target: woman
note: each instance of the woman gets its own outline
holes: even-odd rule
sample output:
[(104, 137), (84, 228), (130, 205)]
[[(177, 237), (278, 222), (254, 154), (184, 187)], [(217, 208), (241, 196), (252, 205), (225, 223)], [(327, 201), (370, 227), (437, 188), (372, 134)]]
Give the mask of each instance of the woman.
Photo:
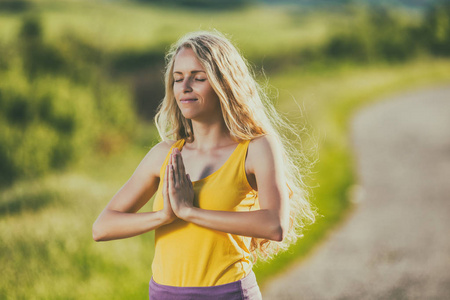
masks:
[[(152, 266), (153, 275), (150, 284), (150, 299), (260, 299), (261, 295), (252, 268), (255, 256), (268, 257), (295, 241), (305, 220), (314, 221), (314, 214), (307, 200), (303, 183), (294, 162), (298, 156), (275, 128), (279, 127), (285, 130), (288, 125), (281, 120), (254, 79), (245, 61), (233, 45), (221, 33), (200, 31), (185, 35), (172, 47), (167, 56), (165, 80), (166, 94), (155, 118), (156, 125), (163, 140), (149, 151), (126, 184), (118, 192), (102, 212), (93, 226), (94, 240), (99, 241), (126, 238), (155, 230), (155, 255)], [(140, 213), (136, 212), (156, 193), (152, 212)]]

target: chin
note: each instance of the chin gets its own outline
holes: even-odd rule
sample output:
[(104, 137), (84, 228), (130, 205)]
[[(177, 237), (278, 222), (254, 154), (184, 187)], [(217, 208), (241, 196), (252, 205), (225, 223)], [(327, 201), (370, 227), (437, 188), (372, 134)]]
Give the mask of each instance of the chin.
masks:
[(198, 115), (192, 112), (190, 112), (182, 111), (182, 114), (184, 118), (188, 119), (192, 119), (196, 117)]

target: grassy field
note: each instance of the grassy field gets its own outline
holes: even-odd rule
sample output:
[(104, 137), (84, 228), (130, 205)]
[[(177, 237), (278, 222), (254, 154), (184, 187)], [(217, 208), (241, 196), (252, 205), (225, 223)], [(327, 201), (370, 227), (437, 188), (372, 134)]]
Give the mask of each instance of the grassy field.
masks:
[[(0, 191), (0, 264), (2, 268), (0, 284), (0, 299), (146, 299), (153, 251), (153, 232), (133, 238), (97, 244), (91, 238), (91, 226), (102, 209), (128, 179), (147, 152), (158, 140), (157, 133), (152, 124), (140, 122), (124, 151), (105, 156), (94, 152), (83, 157), (78, 164), (68, 170), (46, 176), (19, 182)], [(257, 263), (254, 270), (262, 287), (267, 280), (305, 258), (351, 212), (351, 198), (357, 179), (354, 173), (352, 154), (348, 138), (348, 122), (355, 110), (387, 95), (409, 89), (450, 81), (450, 60), (423, 57), (407, 63), (391, 65), (387, 64), (356, 65), (342, 63), (317, 65), (306, 67), (286, 67), (268, 75), (271, 93), (278, 94), (277, 107), (291, 122), (306, 130), (302, 133), (305, 148), (319, 147), (319, 160), (308, 183), (313, 187), (313, 201), (322, 216), (305, 233), (305, 237), (288, 251), (276, 257), (274, 261)], [(349, 22), (344, 17), (321, 12), (307, 15), (288, 7), (251, 7), (244, 10), (221, 12), (201, 12), (170, 9), (122, 2), (54, 1), (35, 1), (43, 23), (46, 40), (50, 43), (57, 42), (61, 34), (71, 31), (110, 52), (134, 49), (147, 49), (172, 42), (181, 34), (191, 30), (215, 28), (231, 34), (237, 45), (258, 63), (265, 57), (278, 56), (306, 47), (313, 47), (325, 41), (333, 29)], [(12, 43), (17, 34), (22, 14), (0, 13), (0, 43)], [(253, 26), (243, 26), (240, 20), (245, 20)], [(150, 210), (151, 200), (143, 209)]]
[[(126, 181), (155, 140), (155, 129), (143, 123), (138, 132), (139, 143), (131, 145), (125, 153), (107, 158), (89, 156), (75, 169), (50, 176), (16, 184), (8, 189), (1, 192), (0, 227), (2, 278), (0, 285), (0, 295), (9, 299), (145, 299), (148, 281), (151, 275), (150, 267), (153, 254), (153, 234), (149, 233), (135, 238), (104, 243), (95, 243), (91, 238), (91, 225), (102, 208)], [(258, 264), (254, 269), (262, 286), (266, 280), (305, 257), (345, 216), (351, 206), (349, 191), (355, 180), (347, 134), (347, 123), (354, 110), (392, 92), (428, 85), (433, 83), (450, 81), (450, 60), (422, 60), (405, 65), (364, 68), (350, 67), (323, 73), (309, 74), (294, 70), (271, 78), (271, 83), (279, 88), (280, 96), (279, 109), (284, 112), (295, 110), (297, 105), (288, 94), (294, 96), (301, 106), (320, 145), (320, 162), (316, 165), (314, 185), (321, 185), (314, 189), (315, 203), (323, 217), (307, 231), (304, 238), (287, 252), (280, 255), (272, 262)]]
[[(310, 184), (317, 187), (313, 189), (314, 195), (314, 203), (318, 208), (320, 215), (316, 223), (307, 230), (303, 239), (286, 252), (281, 254), (272, 261), (256, 265), (255, 272), (262, 285), (275, 274), (287, 269), (303, 259), (326, 238), (327, 234), (335, 228), (351, 212), (353, 195), (357, 190), (358, 179), (355, 170), (351, 145), (349, 138), (349, 120), (357, 110), (391, 94), (432, 85), (450, 83), (450, 60), (444, 60), (423, 58), (411, 63), (394, 65), (382, 64), (368, 67), (340, 66), (316, 73), (293, 69), (284, 71), (282, 76), (272, 77), (271, 84), (279, 88), (280, 100), (279, 111), (288, 112), (286, 116), (303, 128), (306, 119), (312, 130), (309, 134), (319, 147), (319, 161), (314, 170), (314, 177)], [(298, 117), (301, 108), (304, 119)], [(306, 146), (312, 143), (305, 141)]]
[[(326, 39), (329, 29), (343, 21), (335, 16), (329, 15), (324, 19), (320, 13), (304, 15), (300, 12), (285, 7), (271, 6), (262, 6), (250, 7), (243, 10), (219, 11), (206, 11), (178, 9), (174, 8), (169, 9), (152, 5), (146, 5), (130, 2), (122, 2), (56, 1), (34, 1), (38, 4), (34, 10), (43, 18), (47, 41), (53, 41), (59, 38), (61, 34), (68, 31), (82, 34), (85, 39), (91, 41), (105, 49), (116, 50), (127, 48), (146, 48), (174, 42), (180, 35), (190, 31), (215, 29), (232, 34), (233, 38), (239, 47), (247, 52), (258, 55), (268, 55), (281, 50), (288, 51), (305, 45), (318, 44)], [(5, 14), (0, 12), (0, 40), (9, 41), (15, 36), (20, 20), (17, 15)], [(253, 26), (242, 26), (242, 19), (248, 24)]]

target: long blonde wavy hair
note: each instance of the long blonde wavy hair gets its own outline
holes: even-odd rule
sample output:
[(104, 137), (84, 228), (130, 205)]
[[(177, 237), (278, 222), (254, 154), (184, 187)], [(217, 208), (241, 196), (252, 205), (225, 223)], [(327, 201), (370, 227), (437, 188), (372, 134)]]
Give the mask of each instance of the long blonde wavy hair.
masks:
[(269, 134), (275, 137), (283, 155), (287, 185), (289, 189), (290, 225), (288, 233), (282, 242), (276, 242), (265, 239), (251, 238), (251, 250), (254, 258), (268, 259), (281, 250), (285, 250), (301, 236), (303, 227), (308, 223), (314, 223), (316, 214), (308, 199), (308, 188), (304, 182), (302, 172), (309, 168), (301, 169), (298, 163), (308, 160), (303, 153), (293, 146), (292, 142), (285, 133), (295, 134), (296, 130), (282, 117), (277, 112), (264, 89), (256, 82), (254, 73), (248, 63), (239, 52), (223, 34), (215, 30), (213, 31), (198, 31), (187, 34), (181, 38), (171, 47), (166, 56), (165, 85), (165, 96), (157, 111), (155, 121), (159, 134), (163, 140), (173, 139), (177, 140), (185, 138), (187, 142), (191, 142), (195, 139), (191, 120), (184, 118), (176, 102), (173, 90), (173, 68), (176, 55), (184, 46), (193, 50), (206, 72), (209, 81), (219, 98), (224, 121), (233, 139), (237, 141), (250, 140), (262, 135)]

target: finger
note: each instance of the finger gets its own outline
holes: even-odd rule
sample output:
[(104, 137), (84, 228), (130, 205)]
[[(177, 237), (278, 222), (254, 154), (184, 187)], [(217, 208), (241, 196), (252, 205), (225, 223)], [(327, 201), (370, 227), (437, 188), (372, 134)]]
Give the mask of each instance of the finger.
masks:
[(160, 178), (163, 180), (163, 194), (166, 190), (166, 186), (167, 174), (168, 176), (167, 171), (167, 165), (164, 172), (164, 178)]
[(182, 152), (178, 152), (177, 157), (177, 162), (179, 166), (180, 173), (180, 177), (183, 178), (185, 178), (186, 172), (185, 173), (185, 168), (181, 153)]
[(174, 148), (172, 155), (173, 156), (172, 159), (173, 163), (172, 164), (174, 168), (174, 176), (175, 182), (179, 182), (180, 178), (178, 169), (177, 156)]
[(174, 192), (176, 185), (175, 177), (174, 172), (175, 174), (174, 166), (172, 165), (170, 165), (169, 172), (169, 192)]
[(169, 184), (168, 186), (169, 174), (169, 164), (167, 164), (165, 170), (165, 174), (163, 184), (163, 191), (167, 196), (168, 194), (168, 188)]
[(186, 176), (188, 182), (191, 187), (193, 187), (192, 180), (191, 182), (190, 176), (188, 173)]
[(176, 162), (176, 166), (175, 170), (176, 172), (177, 178), (179, 181), (180, 182), (185, 180), (184, 175), (181, 170), (182, 165), (181, 167), (180, 160), (181, 154), (179, 150), (180, 149), (175, 149), (175, 154), (174, 158)]
[(167, 209), (168, 208), (170, 207), (170, 203), (169, 188), (169, 171), (170, 165), (167, 165), (166, 167), (164, 180), (163, 185), (163, 208)]

